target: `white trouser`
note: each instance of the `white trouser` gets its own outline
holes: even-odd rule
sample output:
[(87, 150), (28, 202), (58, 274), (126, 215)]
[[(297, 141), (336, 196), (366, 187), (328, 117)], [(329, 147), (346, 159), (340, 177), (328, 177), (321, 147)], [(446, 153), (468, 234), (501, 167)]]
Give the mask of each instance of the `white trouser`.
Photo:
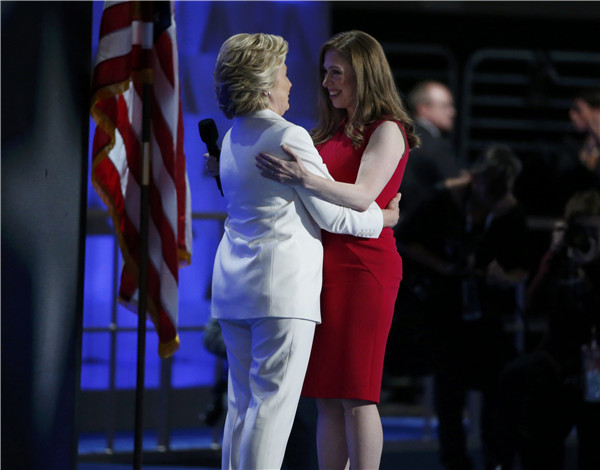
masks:
[(224, 429), (222, 465), (222, 470), (273, 470), (280, 469), (296, 411), (309, 359), (316, 323), (308, 320), (280, 318), (261, 318), (249, 320), (219, 320), (227, 350), (229, 366), (228, 411)]

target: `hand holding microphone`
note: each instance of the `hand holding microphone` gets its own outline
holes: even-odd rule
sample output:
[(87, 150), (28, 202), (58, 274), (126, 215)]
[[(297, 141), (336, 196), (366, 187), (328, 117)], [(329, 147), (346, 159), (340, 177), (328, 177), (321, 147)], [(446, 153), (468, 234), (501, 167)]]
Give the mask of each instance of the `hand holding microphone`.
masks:
[(220, 149), (217, 144), (218, 136), (218, 131), (215, 123), (213, 119), (205, 119), (198, 122), (199, 133), (202, 141), (206, 144), (208, 153), (204, 155), (206, 162), (206, 168), (211, 175), (215, 177), (218, 188), (223, 196), (224, 196), (219, 175), (219, 168), (218, 164), (220, 155)]
[(210, 176), (215, 177), (215, 178), (219, 176), (219, 161), (216, 157), (206, 152), (203, 156), (205, 160), (205, 168), (207, 172)]

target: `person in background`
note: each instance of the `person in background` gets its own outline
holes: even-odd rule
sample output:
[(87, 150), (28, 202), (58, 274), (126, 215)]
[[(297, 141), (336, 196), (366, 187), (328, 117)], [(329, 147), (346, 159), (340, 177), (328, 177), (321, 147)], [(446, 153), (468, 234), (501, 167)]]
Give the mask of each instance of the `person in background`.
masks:
[(228, 408), (223, 437), (222, 469), (280, 469), (296, 410), (310, 353), (315, 326), (320, 320), (319, 294), (321, 289), (323, 252), (321, 229), (374, 239), (380, 234), (383, 225), (394, 225), (398, 218), (398, 194), (389, 198), (391, 209), (381, 210), (376, 203), (367, 205), (362, 213), (323, 201), (301, 187), (293, 188), (265, 180), (255, 168), (253, 157), (262, 150), (284, 155), (280, 145), (285, 144), (296, 152), (309, 170), (325, 178), (331, 178), (307, 131), (287, 121), (282, 117), (289, 107), (290, 82), (285, 63), (289, 44), (280, 36), (257, 34), (236, 34), (225, 41), (219, 52), (214, 72), (215, 90), (219, 106), (226, 116), (234, 119), (233, 125), (223, 138), (219, 172), (227, 206), (224, 234), (217, 249), (213, 270), (211, 315), (218, 320), (226, 347), (229, 368)]
[(556, 223), (549, 247), (527, 289), (525, 308), (526, 318), (546, 318), (546, 328), (540, 344), (531, 352), (512, 361), (501, 374), (499, 400), (499, 414), (501, 418), (502, 470), (515, 469), (517, 455), (522, 470), (561, 470), (565, 468), (565, 439), (575, 427), (578, 445), (578, 469), (583, 470), (600, 469), (600, 350), (598, 346), (600, 326), (600, 192), (594, 189), (575, 193), (566, 204), (564, 218)]
[(600, 88), (582, 90), (573, 99), (569, 113), (569, 117), (573, 127), (582, 137), (575, 141), (568, 139), (564, 142), (562, 151), (555, 169), (554, 186), (556, 202), (556, 215), (560, 215), (568, 200), (577, 192), (590, 189), (600, 190)]
[[(318, 413), (317, 433), (319, 468), (331, 470), (347, 468), (348, 461), (353, 470), (378, 469), (380, 464), (383, 442), (382, 425), (377, 406), (380, 396), (385, 349), (402, 272), (401, 259), (396, 249), (393, 230), (385, 228), (377, 239), (363, 240), (353, 236), (323, 234), (324, 254), (324, 279), (321, 297), (323, 321), (317, 328), (302, 395), (316, 398)], [(266, 176), (280, 182), (300, 187), (329, 201), (362, 210), (374, 201), (384, 208), (400, 187), (410, 148), (418, 143), (411, 120), (402, 103), (383, 49), (373, 37), (361, 31), (349, 31), (335, 35), (322, 46), (319, 63), (322, 87), (319, 97), (320, 121), (311, 135), (335, 182), (309, 172), (294, 152), (289, 152), (295, 162), (287, 162), (264, 154), (257, 157), (257, 164)]]
[(412, 210), (433, 191), (434, 185), (448, 178), (460, 176), (460, 166), (455, 154), (449, 135), (453, 130), (456, 113), (453, 95), (447, 86), (437, 81), (427, 80), (417, 84), (408, 95), (408, 101), (415, 123), (415, 131), (421, 139), (420, 147), (411, 149), (411, 157), (410, 162), (407, 166), (401, 189), (403, 193), (412, 195), (400, 202), (402, 217), (407, 217)]
[(514, 315), (517, 308), (517, 288), (527, 277), (527, 229), (525, 211), (513, 194), (514, 183), (521, 170), (521, 162), (507, 146), (493, 145), (485, 151), (467, 175), (448, 180), (437, 186), (430, 199), (423, 201), (409, 217), (400, 221), (397, 232), (398, 248), (403, 257), (412, 259), (414, 268), (406, 278), (420, 301), (424, 327), (430, 340), (434, 381), (434, 407), (438, 420), (438, 435), (442, 465), (449, 470), (468, 470), (473, 468), (473, 462), (468, 452), (466, 434), (463, 423), (466, 394), (467, 390), (478, 390), (482, 392), (481, 437), (485, 469), (495, 469), (497, 464), (496, 409), (497, 380), (503, 367), (516, 353), (504, 330), (504, 318)]
[[(448, 87), (442, 83), (434, 80), (425, 80), (416, 84), (407, 96), (408, 104), (415, 122), (415, 131), (421, 139), (419, 148), (411, 148), (410, 161), (406, 168), (401, 188), (402, 193), (409, 196), (400, 201), (401, 218), (405, 218), (435, 191), (435, 186), (448, 178), (457, 177), (462, 173), (450, 137), (455, 125), (456, 112), (453, 95)], [(384, 386), (387, 396), (387, 401), (392, 402), (399, 396), (406, 397), (406, 385), (411, 382), (414, 390), (419, 390), (421, 378), (432, 375), (431, 347), (429, 335), (424, 327), (420, 301), (411, 284), (409, 276), (400, 286), (386, 354), (384, 378)], [(411, 258), (405, 258), (404, 263), (404, 272), (409, 273), (416, 269)], [(402, 388), (396, 385), (401, 377)]]
[(600, 88), (584, 90), (575, 96), (570, 112), (570, 117), (576, 128), (585, 134), (585, 140), (579, 152), (579, 160), (585, 168), (591, 171), (596, 172), (600, 171)]

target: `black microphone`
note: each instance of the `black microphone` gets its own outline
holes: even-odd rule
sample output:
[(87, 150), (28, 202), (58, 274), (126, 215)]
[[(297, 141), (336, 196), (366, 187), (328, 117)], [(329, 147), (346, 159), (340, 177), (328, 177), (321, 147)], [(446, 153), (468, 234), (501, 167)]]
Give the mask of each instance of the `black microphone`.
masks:
[[(218, 136), (218, 131), (214, 120), (209, 118), (202, 120), (198, 123), (199, 133), (202, 141), (206, 144), (208, 153), (219, 161), (220, 155), (220, 149), (217, 144)], [(220, 178), (217, 174), (215, 178), (218, 187), (223, 197), (224, 195), (221, 184)]]

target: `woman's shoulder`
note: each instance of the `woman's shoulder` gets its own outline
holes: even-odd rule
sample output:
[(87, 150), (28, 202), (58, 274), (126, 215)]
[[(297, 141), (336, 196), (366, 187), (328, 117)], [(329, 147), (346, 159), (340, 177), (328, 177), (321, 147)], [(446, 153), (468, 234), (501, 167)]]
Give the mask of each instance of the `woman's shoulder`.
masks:
[(398, 126), (402, 128), (403, 128), (403, 125), (401, 121), (394, 117), (389, 115), (385, 115), (376, 118), (367, 126), (370, 127), (378, 127), (383, 124), (394, 123)]
[(400, 131), (400, 135), (398, 135), (398, 139), (403, 140), (406, 144), (407, 138), (406, 132), (401, 122), (394, 119), (390, 117), (383, 117), (376, 120), (369, 124), (365, 127), (363, 135), (366, 143), (370, 140), (374, 132), (379, 129), (384, 132), (388, 137), (393, 136), (395, 132)]
[(382, 126), (386, 126), (390, 128), (399, 128), (405, 136), (405, 130), (403, 124), (399, 121), (389, 116), (384, 116), (379, 118), (378, 118), (365, 126), (365, 136), (369, 136), (377, 129)]
[(270, 110), (261, 110), (250, 116), (250, 117), (263, 121), (271, 133), (272, 138), (287, 139), (300, 139), (304, 140), (308, 139), (312, 141), (308, 132), (302, 127), (288, 120), (276, 113)]
[(302, 133), (300, 134), (308, 133), (304, 128), (288, 120), (284, 117), (268, 109), (255, 112), (253, 116), (260, 119), (268, 119), (272, 126), (274, 126), (284, 131), (294, 133)]
[(310, 142), (312, 146), (312, 139), (308, 131), (303, 127), (299, 125), (293, 123), (289, 121), (285, 121), (286, 125), (282, 127), (283, 132), (283, 138), (286, 139), (300, 140), (306, 142)]

